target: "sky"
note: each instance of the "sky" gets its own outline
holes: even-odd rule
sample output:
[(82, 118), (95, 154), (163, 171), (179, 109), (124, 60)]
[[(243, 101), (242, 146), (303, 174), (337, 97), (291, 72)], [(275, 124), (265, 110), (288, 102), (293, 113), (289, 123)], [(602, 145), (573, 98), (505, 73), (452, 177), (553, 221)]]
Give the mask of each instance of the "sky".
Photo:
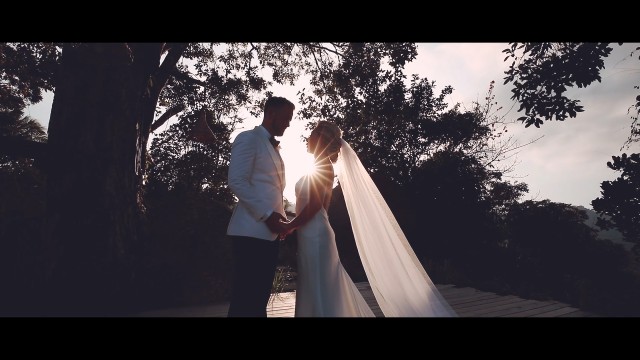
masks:
[[(505, 73), (510, 63), (504, 62), (506, 43), (418, 43), (418, 57), (406, 67), (405, 74), (417, 74), (436, 83), (435, 93), (439, 93), (447, 85), (453, 86), (453, 94), (446, 96), (446, 102), (451, 106), (459, 102), (463, 107), (471, 108), (472, 102), (485, 97), (491, 81), (495, 81), (494, 98), (502, 109), (498, 114), (505, 117), (505, 121), (512, 121), (506, 129), (521, 146), (542, 136), (539, 140), (521, 148), (517, 155), (515, 168), (504, 180), (526, 182), (529, 186), (529, 192), (522, 200), (548, 200), (591, 208), (591, 201), (600, 196), (600, 182), (616, 179), (620, 175), (606, 166), (611, 156), (640, 151), (640, 144), (636, 143), (629, 148), (621, 149), (630, 133), (631, 120), (627, 111), (634, 103), (639, 91), (633, 87), (640, 84), (640, 64), (637, 52), (633, 58), (629, 55), (640, 43), (614, 44), (612, 53), (605, 61), (605, 68), (601, 72), (602, 82), (591, 84), (588, 88), (570, 90), (566, 96), (578, 99), (585, 110), (576, 117), (561, 121), (545, 122), (540, 128), (528, 127), (514, 120), (521, 115), (511, 99), (511, 84), (503, 85)], [(289, 200), (295, 203), (294, 184), (308, 170), (312, 160), (301, 137), (309, 134), (305, 129), (305, 121), (295, 115), (290, 125), (281, 138), (281, 154), (285, 163), (287, 186), (283, 195)], [(26, 114), (38, 120), (46, 127), (48, 123), (53, 95), (48, 93), (43, 101), (28, 108)], [(293, 86), (276, 85), (271, 89), (275, 95), (283, 96), (295, 102), (297, 90), (305, 85), (301, 82)], [(247, 118), (232, 138), (240, 131), (252, 128), (260, 124), (262, 118)]]

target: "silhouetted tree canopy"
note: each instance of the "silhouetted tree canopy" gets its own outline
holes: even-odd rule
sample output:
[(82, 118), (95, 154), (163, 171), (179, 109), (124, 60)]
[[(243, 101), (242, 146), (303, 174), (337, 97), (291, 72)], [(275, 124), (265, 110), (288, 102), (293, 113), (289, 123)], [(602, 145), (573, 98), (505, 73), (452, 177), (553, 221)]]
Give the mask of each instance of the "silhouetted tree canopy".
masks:
[(204, 144), (190, 140), (188, 134), (201, 114), (184, 115), (185, 119), (176, 123), (153, 139), (149, 156), (151, 164), (149, 168), (147, 180), (147, 187), (160, 187), (169, 190), (179, 187), (185, 187), (228, 206), (235, 200), (227, 186), (227, 177), (230, 148), (230, 129), (221, 121), (213, 119), (212, 111), (208, 111), (207, 121), (217, 141), (212, 143)]
[[(526, 128), (532, 125), (539, 127), (544, 121), (557, 120), (562, 121), (569, 117), (576, 117), (577, 113), (584, 111), (583, 106), (579, 105), (580, 100), (568, 98), (564, 93), (571, 87), (576, 86), (580, 88), (587, 87), (595, 81), (601, 82), (600, 72), (604, 67), (604, 59), (609, 56), (612, 50), (609, 43), (519, 43), (515, 42), (502, 52), (507, 54), (505, 61), (512, 59), (504, 83), (513, 83), (513, 99), (520, 103), (519, 111), (524, 109), (525, 115), (517, 119), (524, 123)], [(630, 135), (625, 144), (629, 145), (633, 142), (640, 141), (640, 123), (638, 123), (638, 114), (640, 114), (640, 94), (635, 99), (635, 103), (629, 107), (632, 120)], [(634, 57), (638, 47), (630, 55)], [(633, 89), (640, 89), (638, 84)]]
[(585, 308), (597, 307), (603, 314), (638, 314), (637, 300), (639, 293), (637, 277), (628, 272), (629, 258), (622, 246), (614, 244), (610, 241), (597, 239), (595, 230), (584, 223), (587, 217), (583, 210), (567, 204), (552, 202), (548, 200), (538, 201), (527, 200), (521, 203), (513, 204), (506, 218), (506, 224), (508, 231), (506, 250), (510, 253), (511, 269), (504, 275), (513, 288), (528, 296), (537, 296), (541, 293), (547, 293), (557, 299), (571, 303), (576, 303)]
[(557, 120), (562, 121), (569, 117), (575, 117), (577, 113), (583, 111), (583, 107), (578, 105), (579, 101), (570, 99), (564, 95), (568, 87), (577, 86), (581, 88), (589, 85), (595, 81), (601, 81), (600, 71), (604, 66), (604, 59), (611, 53), (612, 49), (608, 43), (511, 43), (510, 47), (502, 51), (507, 54), (505, 61), (511, 58), (512, 62), (506, 74), (505, 83), (513, 83), (512, 98), (520, 103), (520, 110), (525, 110), (525, 116), (518, 118), (527, 126), (534, 125), (538, 127), (546, 120)]
[(632, 154), (628, 156), (624, 153), (620, 156), (612, 156), (612, 162), (607, 162), (607, 166), (612, 170), (621, 172), (620, 176), (616, 179), (612, 181), (605, 181), (601, 183), (601, 197), (594, 199), (591, 203), (595, 211), (608, 216), (610, 218), (599, 217), (597, 223), (598, 226), (606, 230), (614, 227), (621, 231), (627, 241), (640, 245), (640, 154)]
[(61, 50), (60, 44), (50, 43), (0, 43), (0, 111), (23, 110), (27, 105), (37, 103), (42, 100), (42, 91), (52, 91), (54, 87), (53, 81)]

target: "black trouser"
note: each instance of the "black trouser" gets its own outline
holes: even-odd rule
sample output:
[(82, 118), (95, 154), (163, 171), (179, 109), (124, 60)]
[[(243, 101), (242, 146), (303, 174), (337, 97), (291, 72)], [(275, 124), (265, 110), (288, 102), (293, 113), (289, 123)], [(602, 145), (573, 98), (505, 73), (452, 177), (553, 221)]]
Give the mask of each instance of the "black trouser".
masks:
[(234, 269), (232, 296), (228, 313), (228, 317), (266, 317), (266, 309), (270, 296), (278, 259), (279, 240), (272, 241), (244, 236), (230, 236), (233, 243)]

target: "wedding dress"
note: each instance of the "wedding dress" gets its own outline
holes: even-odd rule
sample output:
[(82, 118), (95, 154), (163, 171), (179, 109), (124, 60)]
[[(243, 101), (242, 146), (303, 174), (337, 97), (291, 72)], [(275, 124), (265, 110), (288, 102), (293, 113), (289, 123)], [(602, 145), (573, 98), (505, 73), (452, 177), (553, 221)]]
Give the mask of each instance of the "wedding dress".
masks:
[[(298, 246), (295, 317), (371, 317), (375, 316), (340, 261), (335, 241), (335, 234), (330, 224), (326, 209), (322, 207), (307, 223), (297, 229), (297, 242)], [(309, 201), (310, 175), (302, 177), (295, 185), (296, 200), (296, 214), (300, 212)]]

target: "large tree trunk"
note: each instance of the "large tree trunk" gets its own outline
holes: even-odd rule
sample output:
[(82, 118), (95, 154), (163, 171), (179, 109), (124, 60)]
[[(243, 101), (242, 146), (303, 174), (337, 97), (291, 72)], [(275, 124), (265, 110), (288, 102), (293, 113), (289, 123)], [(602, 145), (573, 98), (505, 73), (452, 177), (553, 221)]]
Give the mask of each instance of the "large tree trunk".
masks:
[(64, 45), (61, 66), (58, 74), (49, 127), (48, 141), (50, 156), (45, 236), (52, 257), (49, 262), (47, 299), (48, 313), (64, 315), (100, 315), (123, 314), (136, 304), (134, 289), (135, 263), (139, 233), (141, 201), (139, 197), (148, 132), (157, 98), (149, 90), (151, 74), (159, 68), (161, 44), (95, 44)]

